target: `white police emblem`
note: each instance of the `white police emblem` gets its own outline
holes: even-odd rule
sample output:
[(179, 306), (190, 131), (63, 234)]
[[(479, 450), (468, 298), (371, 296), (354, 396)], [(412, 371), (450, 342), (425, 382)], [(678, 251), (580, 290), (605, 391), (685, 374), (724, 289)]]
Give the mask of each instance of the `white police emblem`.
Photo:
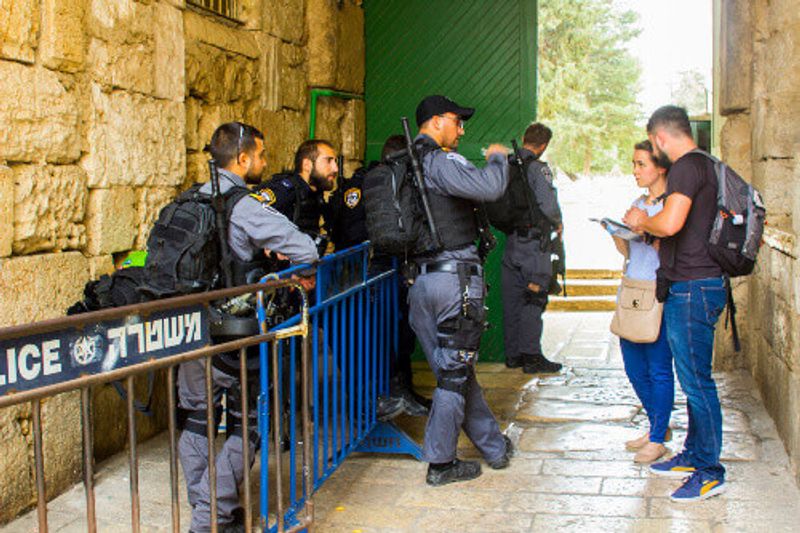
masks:
[(344, 200), (347, 207), (352, 209), (357, 206), (361, 198), (361, 190), (357, 188), (351, 188), (346, 190), (344, 196)]
[(79, 365), (84, 366), (88, 365), (96, 361), (100, 358), (100, 344), (97, 336), (81, 336), (74, 341), (71, 346), (71, 354), (73, 361)]
[(446, 156), (448, 158), (447, 159), (455, 161), (459, 163), (464, 166), (468, 166), (468, 162), (466, 158), (459, 153), (455, 152), (448, 152)]

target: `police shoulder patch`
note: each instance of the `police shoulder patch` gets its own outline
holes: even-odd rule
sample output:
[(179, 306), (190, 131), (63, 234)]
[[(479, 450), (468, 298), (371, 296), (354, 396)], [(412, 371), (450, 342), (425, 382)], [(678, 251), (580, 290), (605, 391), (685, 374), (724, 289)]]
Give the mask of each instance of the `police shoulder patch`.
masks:
[(542, 175), (546, 178), (548, 182), (552, 183), (554, 178), (552, 171), (549, 166), (545, 164), (542, 168), (541, 171)]
[(448, 152), (446, 155), (447, 159), (455, 161), (459, 163), (464, 166), (468, 166), (468, 160), (463, 156), (459, 153), (455, 152)]
[(249, 194), (254, 198), (263, 204), (270, 205), (274, 204), (276, 200), (275, 194), (270, 188), (265, 188), (256, 193)]
[(344, 201), (346, 206), (351, 209), (355, 208), (359, 204), (361, 197), (361, 189), (353, 187), (345, 191), (344, 196)]

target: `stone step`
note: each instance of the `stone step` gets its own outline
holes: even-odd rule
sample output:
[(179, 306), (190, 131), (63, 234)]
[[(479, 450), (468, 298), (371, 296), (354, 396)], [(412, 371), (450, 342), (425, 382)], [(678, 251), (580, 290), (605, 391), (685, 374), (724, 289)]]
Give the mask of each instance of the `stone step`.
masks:
[(574, 279), (619, 279), (623, 276), (621, 270), (595, 269), (567, 269), (566, 274), (567, 280)]
[[(612, 296), (578, 296), (558, 297), (550, 296), (547, 311), (614, 311), (616, 302), (616, 295)], [(570, 288), (568, 284), (568, 294), (570, 294)]]
[(570, 279), (566, 279), (567, 293), (570, 296), (615, 296), (620, 283), (620, 279)]

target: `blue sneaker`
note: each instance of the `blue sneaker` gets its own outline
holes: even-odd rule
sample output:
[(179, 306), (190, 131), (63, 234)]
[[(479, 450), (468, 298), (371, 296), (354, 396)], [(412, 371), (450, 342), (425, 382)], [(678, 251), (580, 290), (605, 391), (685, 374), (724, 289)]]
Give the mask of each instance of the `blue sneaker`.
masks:
[(650, 472), (658, 476), (674, 478), (684, 478), (693, 474), (696, 470), (694, 466), (689, 462), (686, 453), (682, 452), (668, 460), (650, 465)]
[(682, 486), (671, 495), (670, 499), (675, 502), (687, 502), (704, 500), (725, 492), (726, 488), (724, 479), (713, 478), (700, 472), (695, 472), (685, 482)]

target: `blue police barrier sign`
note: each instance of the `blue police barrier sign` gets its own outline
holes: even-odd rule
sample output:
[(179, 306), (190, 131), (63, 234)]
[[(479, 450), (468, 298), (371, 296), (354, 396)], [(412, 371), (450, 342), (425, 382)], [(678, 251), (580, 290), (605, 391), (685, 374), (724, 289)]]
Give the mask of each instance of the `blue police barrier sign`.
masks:
[(160, 359), (210, 345), (207, 309), (201, 305), (180, 308), (153, 312), (144, 317), (137, 315), (86, 325), (82, 329), (74, 328), (13, 339), (0, 340), (0, 396), (68, 381), (82, 376), (102, 373), (150, 360)]

